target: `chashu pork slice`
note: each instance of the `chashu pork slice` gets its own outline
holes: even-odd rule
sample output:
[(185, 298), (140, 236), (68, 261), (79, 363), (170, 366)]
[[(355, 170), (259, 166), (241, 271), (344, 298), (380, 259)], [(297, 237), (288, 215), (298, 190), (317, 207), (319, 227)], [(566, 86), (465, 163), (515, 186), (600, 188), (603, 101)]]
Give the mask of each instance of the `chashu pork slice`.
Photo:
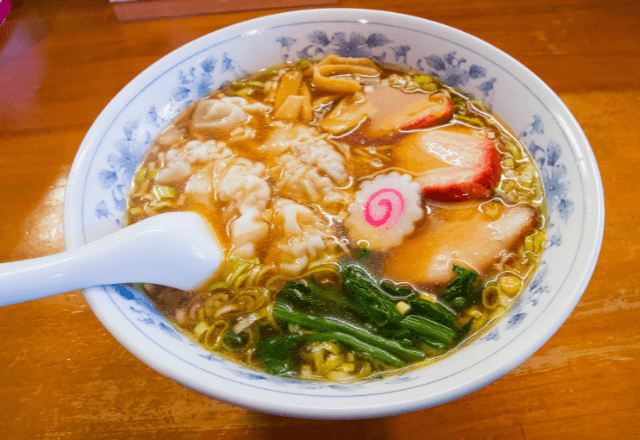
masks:
[(408, 282), (423, 285), (444, 285), (450, 282), (455, 276), (451, 269), (454, 263), (473, 270), (485, 276), (492, 265), (499, 262), (505, 253), (515, 250), (538, 225), (538, 215), (536, 210), (528, 205), (505, 206), (501, 216), (496, 219), (492, 219), (478, 209), (480, 204), (473, 203), (470, 208), (444, 211), (456, 211), (452, 213), (434, 211), (434, 218), (430, 221), (431, 225), (393, 250), (385, 261), (383, 269), (384, 276), (399, 282)]
[(501, 174), (500, 156), (494, 144), (485, 131), (462, 125), (452, 125), (425, 131), (407, 138), (392, 150), (392, 156), (397, 166), (420, 174), (417, 178), (423, 189), (424, 194), (428, 199), (449, 202), (489, 198), (493, 193), (493, 187), (497, 185)]

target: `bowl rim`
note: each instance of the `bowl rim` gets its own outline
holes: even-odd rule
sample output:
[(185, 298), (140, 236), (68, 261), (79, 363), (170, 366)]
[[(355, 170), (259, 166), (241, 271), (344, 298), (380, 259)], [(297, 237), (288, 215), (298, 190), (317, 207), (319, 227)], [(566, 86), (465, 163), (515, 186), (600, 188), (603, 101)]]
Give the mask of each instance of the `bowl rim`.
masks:
[(309, 23), (327, 21), (333, 13), (348, 22), (356, 22), (359, 15), (368, 22), (398, 20), (404, 22), (403, 29), (418, 31), (427, 27), (433, 32), (449, 34), (464, 40), (471, 40), (478, 50), (490, 52), (492, 64), (506, 64), (508, 71), (516, 71), (545, 92), (546, 100), (552, 101), (555, 110), (562, 112), (560, 124), (570, 147), (581, 146), (581, 156), (575, 159), (593, 180), (596, 190), (591, 196), (595, 204), (585, 208), (584, 223), (591, 227), (593, 239), (582, 252), (589, 256), (588, 263), (581, 267), (577, 275), (580, 281), (562, 303), (563, 307), (554, 311), (551, 319), (531, 324), (541, 328), (535, 341), (513, 348), (499, 365), (482, 374), (464, 378), (457, 386), (425, 398), (408, 399), (401, 402), (372, 402), (367, 406), (330, 408), (326, 405), (300, 405), (282, 400), (275, 403), (260, 396), (251, 395), (251, 391), (240, 393), (226, 389), (211, 393), (211, 389), (204, 390), (202, 384), (187, 373), (159, 360), (167, 354), (156, 348), (143, 347), (132, 342), (128, 333), (136, 328), (114, 323), (89, 293), (93, 288), (82, 291), (93, 312), (109, 332), (129, 351), (156, 371), (191, 389), (237, 405), (275, 414), (298, 417), (339, 419), (377, 417), (402, 413), (441, 404), (470, 393), (494, 381), (514, 368), (538, 350), (557, 330), (567, 318), (578, 302), (587, 286), (595, 268), (602, 242), (604, 229), (604, 192), (595, 157), (587, 139), (576, 120), (561, 99), (538, 77), (525, 66), (498, 48), (472, 35), (446, 25), (422, 18), (393, 12), (366, 9), (328, 8), (298, 10), (264, 16), (231, 25), (202, 36), (168, 53), (141, 72), (114, 97), (95, 120), (84, 139), (74, 160), (65, 192), (64, 213), (64, 235), (67, 248), (72, 249), (84, 244), (82, 236), (72, 233), (82, 221), (82, 213), (74, 203), (84, 190), (83, 169), (88, 174), (91, 150), (98, 144), (97, 136), (108, 115), (123, 105), (131, 94), (142, 86), (160, 70), (167, 70), (164, 66), (197, 54), (197, 49), (203, 42), (227, 37), (231, 34), (243, 34), (248, 28), (273, 27), (277, 21), (285, 20), (283, 26), (304, 17)]

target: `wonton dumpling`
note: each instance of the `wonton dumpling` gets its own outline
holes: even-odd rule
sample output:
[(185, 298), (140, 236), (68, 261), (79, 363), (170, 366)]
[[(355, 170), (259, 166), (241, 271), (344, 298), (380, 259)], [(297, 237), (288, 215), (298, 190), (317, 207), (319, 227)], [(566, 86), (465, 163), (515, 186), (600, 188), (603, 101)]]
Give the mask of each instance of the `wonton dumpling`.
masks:
[(249, 115), (239, 106), (231, 103), (216, 99), (209, 99), (198, 102), (193, 114), (192, 125), (193, 129), (197, 131), (211, 132), (215, 134), (227, 133), (248, 121)]

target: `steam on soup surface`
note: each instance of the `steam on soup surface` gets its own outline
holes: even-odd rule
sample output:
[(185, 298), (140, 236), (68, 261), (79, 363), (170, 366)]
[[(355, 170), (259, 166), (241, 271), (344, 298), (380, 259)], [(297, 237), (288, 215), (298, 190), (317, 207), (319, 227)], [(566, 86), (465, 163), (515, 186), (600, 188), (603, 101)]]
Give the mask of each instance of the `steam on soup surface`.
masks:
[(341, 380), (365, 378), (422, 365), (436, 360), (488, 326), (515, 301), (538, 264), (545, 239), (544, 225), (545, 207), (540, 176), (525, 148), (482, 103), (442, 84), (438, 79), (419, 73), (378, 66), (369, 60), (330, 56), (319, 62), (303, 61), (267, 69), (231, 83), (189, 107), (155, 138), (135, 177), (128, 203), (128, 224), (165, 211), (189, 210), (199, 212), (210, 222), (226, 252), (226, 261), (212, 280), (196, 292), (186, 292), (160, 286), (144, 285), (147, 294), (175, 325), (212, 352), (271, 373), (306, 379)]

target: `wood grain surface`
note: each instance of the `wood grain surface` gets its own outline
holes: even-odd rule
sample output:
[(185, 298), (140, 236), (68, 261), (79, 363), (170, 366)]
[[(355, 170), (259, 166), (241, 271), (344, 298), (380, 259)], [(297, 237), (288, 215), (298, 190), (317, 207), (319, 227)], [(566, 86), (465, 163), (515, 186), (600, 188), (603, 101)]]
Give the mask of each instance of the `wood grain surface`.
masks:
[[(461, 29), (495, 45), (527, 66), (559, 94), (583, 127), (598, 160), (606, 195), (606, 226), (602, 251), (591, 282), (571, 317), (537, 353), (504, 377), (474, 393), (444, 405), (398, 416), (360, 421), (314, 421), (273, 416), (238, 408), (197, 394), (156, 373), (125, 350), (103, 329), (78, 291), (49, 298), (0, 308), (0, 439), (278, 439), (282, 438), (463, 439), (640, 439), (640, 210), (638, 185), (640, 166), (640, 1), (583, 0), (479, 0), (471, 1), (379, 0), (339, 0), (339, 7), (364, 7), (417, 15)], [(0, 31), (0, 263), (63, 251), (62, 210), (65, 183), (76, 151), (94, 119), (116, 93), (147, 66), (179, 46), (214, 30), (251, 18), (280, 11), (269, 10), (118, 24), (106, 0), (14, 0), (10, 15)]]

